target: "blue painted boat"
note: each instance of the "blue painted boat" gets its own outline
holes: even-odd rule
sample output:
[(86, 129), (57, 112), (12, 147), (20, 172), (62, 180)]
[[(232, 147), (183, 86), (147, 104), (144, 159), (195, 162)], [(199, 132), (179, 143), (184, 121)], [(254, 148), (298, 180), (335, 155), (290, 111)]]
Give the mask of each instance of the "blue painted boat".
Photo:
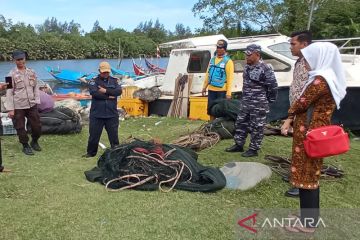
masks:
[(86, 84), (88, 80), (89, 80), (97, 75), (96, 73), (84, 74), (84, 73), (71, 70), (64, 69), (60, 70), (55, 70), (50, 67), (46, 67), (46, 70), (57, 80), (65, 84), (71, 84), (75, 85)]
[(135, 75), (135, 73), (130, 72), (121, 70), (119, 69), (111, 68), (112, 74), (115, 75), (123, 76), (133, 78), (133, 79), (137, 77), (137, 75)]

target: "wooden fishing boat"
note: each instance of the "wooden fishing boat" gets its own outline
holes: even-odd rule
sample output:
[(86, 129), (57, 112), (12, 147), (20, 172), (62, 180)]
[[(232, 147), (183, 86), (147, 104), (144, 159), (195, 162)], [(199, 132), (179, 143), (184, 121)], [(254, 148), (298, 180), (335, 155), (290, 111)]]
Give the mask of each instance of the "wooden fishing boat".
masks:
[(158, 73), (165, 73), (166, 71), (166, 69), (160, 68), (160, 67), (153, 64), (147, 59), (145, 57), (145, 61), (146, 65), (151, 72)]
[(135, 63), (134, 59), (132, 59), (133, 63), (133, 65), (134, 73), (138, 76), (143, 76), (149, 74), (145, 71), (147, 70), (145, 70)]
[(55, 70), (47, 65), (46, 69), (54, 78), (62, 83), (67, 84), (79, 85), (82, 84), (87, 83), (87, 81), (91, 79), (97, 75), (97, 73), (84, 74), (84, 73), (67, 69)]

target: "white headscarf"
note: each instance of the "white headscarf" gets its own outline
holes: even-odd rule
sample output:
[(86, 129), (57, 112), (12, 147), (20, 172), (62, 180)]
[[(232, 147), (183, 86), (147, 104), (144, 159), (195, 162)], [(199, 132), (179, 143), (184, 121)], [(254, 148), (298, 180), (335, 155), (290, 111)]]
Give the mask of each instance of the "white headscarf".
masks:
[(335, 102), (338, 110), (340, 107), (340, 101), (345, 97), (346, 93), (346, 81), (345, 74), (342, 62), (340, 53), (336, 45), (328, 42), (316, 42), (311, 44), (305, 48), (301, 50), (302, 54), (310, 66), (311, 70), (309, 73), (309, 79), (305, 85), (303, 89), (302, 94), (304, 92), (307, 86), (313, 82), (316, 76), (321, 76), (325, 79), (328, 84)]

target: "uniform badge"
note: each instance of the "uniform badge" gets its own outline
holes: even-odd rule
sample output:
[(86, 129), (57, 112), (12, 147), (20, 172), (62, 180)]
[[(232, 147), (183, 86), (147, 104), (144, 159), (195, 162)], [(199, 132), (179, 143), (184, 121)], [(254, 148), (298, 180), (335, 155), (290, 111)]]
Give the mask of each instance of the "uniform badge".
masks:
[(221, 63), (220, 66), (222, 68), (226, 67), (225, 66), (225, 63)]
[(91, 85), (95, 85), (95, 81), (90, 81), (89, 84)]

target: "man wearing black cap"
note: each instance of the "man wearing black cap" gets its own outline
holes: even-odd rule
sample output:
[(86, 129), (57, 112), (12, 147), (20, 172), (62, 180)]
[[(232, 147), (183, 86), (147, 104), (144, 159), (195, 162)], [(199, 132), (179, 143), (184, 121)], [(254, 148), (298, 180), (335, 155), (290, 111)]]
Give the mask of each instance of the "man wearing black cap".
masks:
[(274, 102), (277, 96), (277, 82), (273, 70), (266, 64), (262, 61), (260, 53), (262, 48), (257, 44), (252, 44), (247, 46), (245, 53), (247, 66), (246, 64), (243, 74), (242, 106), (242, 109), (238, 115), (235, 124), (235, 132), (234, 136), (235, 144), (231, 147), (226, 149), (227, 152), (242, 152), (244, 151), (243, 147), (245, 143), (248, 133), (251, 133), (251, 139), (249, 149), (240, 155), (244, 157), (250, 157), (257, 156), (258, 154), (264, 134), (263, 133), (266, 120), (266, 115), (269, 111), (269, 103)]
[[(35, 155), (32, 150), (41, 151), (41, 148), (38, 143), (41, 133), (41, 124), (37, 106), (37, 104), (40, 104), (39, 89), (36, 74), (32, 69), (26, 67), (25, 63), (26, 57), (26, 53), (18, 50), (13, 52), (12, 56), (14, 61), (15, 61), (16, 67), (11, 70), (9, 74), (12, 78), (12, 89), (8, 89), (6, 95), (7, 109), (10, 110), (9, 117), (13, 119), (15, 129), (17, 130), (17, 134), (20, 142), (23, 146), (23, 152), (27, 155)], [(25, 116), (30, 124), (32, 132), (32, 140), (29, 146), (29, 138), (25, 129)]]
[(234, 66), (233, 62), (228, 55), (226, 55), (227, 46), (227, 42), (224, 40), (218, 40), (216, 47), (217, 47), (216, 54), (211, 60), (207, 71), (203, 85), (202, 93), (203, 97), (206, 93), (207, 88), (208, 90), (208, 113), (213, 120), (215, 118), (210, 114), (210, 110), (213, 104), (216, 99), (231, 99), (231, 89), (234, 73)]

